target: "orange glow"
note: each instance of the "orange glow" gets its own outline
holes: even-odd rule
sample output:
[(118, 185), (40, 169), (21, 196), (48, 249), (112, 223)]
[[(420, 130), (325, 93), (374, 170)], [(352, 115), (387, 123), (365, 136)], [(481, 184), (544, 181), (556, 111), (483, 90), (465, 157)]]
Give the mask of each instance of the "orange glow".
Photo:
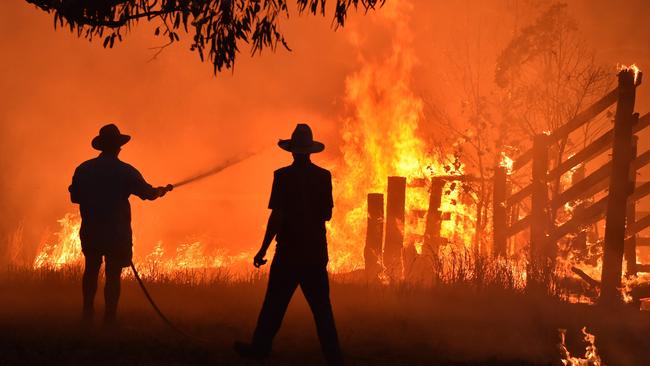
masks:
[[(124, 160), (138, 166), (152, 183), (163, 184), (211, 165), (215, 159), (262, 146), (283, 135), (301, 118), (312, 124), (318, 137), (329, 144), (324, 154), (315, 158), (333, 173), (335, 206), (334, 217), (328, 226), (331, 271), (344, 272), (364, 268), (363, 251), (367, 216), (366, 193), (386, 193), (387, 177), (393, 175), (407, 177), (404, 246), (413, 246), (417, 254), (427, 253), (423, 240), (429, 198), (428, 183), (432, 177), (476, 174), (470, 159), (450, 153), (456, 146), (445, 139), (452, 133), (431, 130), (437, 127), (425, 107), (429, 102), (446, 111), (461, 130), (465, 127), (455, 107), (462, 85), (447, 73), (461, 74), (450, 63), (442, 41), (447, 38), (425, 38), (427, 47), (418, 50), (413, 26), (407, 14), (417, 19), (424, 13), (408, 2), (388, 2), (380, 11), (367, 18), (353, 20), (345, 32), (331, 33), (326, 24), (311, 46), (303, 43), (303, 53), (265, 55), (261, 60), (241, 58), (236, 76), (220, 75), (216, 82), (185, 50), (169, 48), (157, 61), (148, 63), (149, 38), (134, 34), (128, 45), (103, 54), (68, 35), (51, 32), (51, 24), (32, 19), (30, 26), (11, 25), (29, 32), (38, 23), (40, 34), (49, 36), (46, 42), (58, 45), (41, 58), (42, 48), (17, 40), (7, 59), (27, 46), (28, 57), (16, 58), (15, 65), (31, 65), (25, 68), (7, 67), (12, 73), (8, 90), (24, 99), (7, 99), (15, 107), (7, 108), (8, 151), (23, 157), (7, 171), (13, 182), (10, 197), (28, 197), (29, 182), (44, 180), (42, 195), (24, 205), (32, 221), (45, 207), (61, 214), (72, 210), (64, 193), (74, 166), (95, 153), (87, 144), (102, 123), (114, 120), (135, 138), (124, 150)], [(251, 258), (262, 235), (272, 170), (284, 164), (286, 156), (267, 154), (222, 181), (217, 178), (171, 194), (151, 205), (133, 200), (136, 264), (165, 272), (201, 268), (251, 268)], [(440, 257), (448, 264), (455, 252), (474, 250), (476, 213), (474, 193), (464, 192), (462, 183), (449, 180), (443, 189)], [(66, 213), (53, 239), (41, 243), (33, 267), (58, 267), (79, 262), (82, 257), (78, 238), (79, 216)], [(571, 257), (557, 260), (564, 274), (574, 277), (569, 268), (577, 265), (593, 278), (600, 279), (601, 260), (594, 265), (579, 262)], [(313, 72), (311, 55), (322, 53), (321, 44), (333, 45), (321, 72)], [(43, 142), (35, 138), (45, 131), (44, 120), (67, 121), (72, 125), (46, 131), (54, 137)], [(39, 62), (61, 56), (57, 48), (73, 50), (59, 71)], [(50, 169), (33, 173), (23, 167), (36, 165), (51, 151), (62, 151), (51, 155)], [(511, 174), (514, 160), (503, 151), (499, 163)], [(136, 103), (143, 94), (158, 102), (148, 109)], [(83, 92), (87, 81), (103, 87), (90, 93)], [(297, 41), (306, 29), (301, 24), (292, 28)], [(43, 85), (63, 85), (61, 93), (53, 93)], [(341, 109), (324, 102), (341, 96)], [(635, 64), (618, 68), (633, 70), (636, 79), (641, 72)], [(41, 108), (33, 108), (33, 95), (40, 95)], [(494, 69), (487, 65), (482, 68), (491, 81)], [(500, 52), (502, 48), (482, 49), (487, 55)], [(458, 59), (458, 70), (473, 66)], [(160, 217), (145, 220), (145, 209)], [(490, 238), (489, 217), (482, 235)], [(78, 108), (70, 108), (67, 100), (79, 100)], [(426, 19), (426, 23), (434, 29), (442, 25)], [(213, 247), (217, 240), (230, 250)], [(40, 71), (31, 79), (25, 76), (35, 69)], [(182, 78), (168, 70), (183, 70)], [(484, 93), (494, 92), (486, 82)], [(49, 222), (41, 218), (37, 225), (44, 226)], [(198, 241), (193, 234), (211, 239)], [(467, 35), (459, 32), (450, 41)], [(268, 73), (268, 64), (278, 72)], [(389, 30), (386, 34), (367, 30)], [(433, 3), (417, 7), (438, 7)], [(103, 92), (111, 98), (97, 98)], [(632, 283), (626, 281), (627, 294)], [(501, 41), (510, 39), (509, 31)], [(268, 96), (277, 93), (277, 99)]]
[[(425, 216), (429, 201), (428, 187), (410, 186), (417, 181), (429, 182), (435, 176), (461, 176), (465, 174), (465, 164), (454, 154), (434, 152), (432, 144), (421, 136), (420, 130), (424, 117), (424, 101), (414, 92), (410, 81), (417, 61), (411, 42), (409, 27), (401, 13), (406, 5), (386, 5), (381, 14), (387, 21), (395, 24), (395, 37), (389, 57), (379, 61), (364, 61), (359, 69), (345, 79), (345, 104), (349, 112), (342, 122), (341, 139), (341, 159), (327, 168), (332, 168), (335, 206), (334, 218), (328, 225), (330, 252), (330, 271), (345, 272), (363, 268), (363, 247), (365, 239), (366, 211), (366, 194), (374, 192), (386, 193), (387, 176), (403, 176), (407, 178), (406, 215), (404, 226), (404, 246), (414, 246), (418, 254), (422, 252)], [(462, 192), (462, 183), (449, 179), (444, 187), (440, 209), (444, 217), (441, 226), (440, 236), (453, 247), (459, 250), (470, 249), (474, 235), (476, 216), (474, 198), (470, 193)], [(173, 259), (164, 260), (160, 259), (165, 253), (161, 245), (157, 245), (150, 254), (144, 257), (154, 261), (158, 267), (168, 270), (177, 269), (227, 266), (245, 257), (248, 262), (253, 253), (243, 252), (234, 256), (205, 253), (205, 245), (199, 241), (178, 245)], [(67, 261), (65, 255), (56, 261), (44, 259), (35, 262), (35, 267)], [(70, 252), (72, 238), (60, 241), (61, 251)]]

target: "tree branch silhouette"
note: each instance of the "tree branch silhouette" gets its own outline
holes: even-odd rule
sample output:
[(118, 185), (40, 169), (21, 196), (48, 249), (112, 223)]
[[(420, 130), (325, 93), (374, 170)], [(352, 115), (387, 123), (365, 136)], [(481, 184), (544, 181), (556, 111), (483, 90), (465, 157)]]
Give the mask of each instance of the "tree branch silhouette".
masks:
[[(288, 0), (24, 0), (53, 16), (55, 27), (66, 27), (79, 36), (92, 41), (97, 38), (103, 39), (103, 46), (112, 48), (116, 40), (123, 41), (123, 35), (140, 21), (157, 22), (154, 35), (167, 37), (171, 44), (180, 40), (179, 31), (193, 37), (190, 49), (198, 54), (202, 62), (207, 58), (212, 65), (215, 74), (223, 69), (232, 69), (242, 43), (251, 45), (251, 52), (254, 56), (267, 48), (275, 50), (279, 44), (286, 49), (290, 50), (287, 42), (280, 30), (280, 21), (289, 16)], [(367, 12), (383, 5), (386, 0), (336, 0), (333, 27), (344, 26), (349, 10), (362, 8)], [(298, 12), (325, 15), (326, 0), (296, 0)]]

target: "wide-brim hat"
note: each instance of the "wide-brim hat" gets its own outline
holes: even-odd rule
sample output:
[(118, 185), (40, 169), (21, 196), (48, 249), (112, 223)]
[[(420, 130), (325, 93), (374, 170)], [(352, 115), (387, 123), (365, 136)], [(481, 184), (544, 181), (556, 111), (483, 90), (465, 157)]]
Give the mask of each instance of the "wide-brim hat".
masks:
[(120, 147), (128, 142), (131, 138), (131, 136), (122, 134), (119, 130), (117, 126), (113, 124), (109, 124), (102, 127), (99, 132), (98, 136), (94, 137), (91, 144), (94, 149), (102, 151), (115, 149)]
[(306, 124), (297, 124), (297, 125), (291, 136), (291, 139), (280, 139), (278, 143), (279, 147), (285, 150), (293, 153), (304, 154), (317, 153), (323, 151), (325, 147), (323, 143), (314, 140), (311, 128)]

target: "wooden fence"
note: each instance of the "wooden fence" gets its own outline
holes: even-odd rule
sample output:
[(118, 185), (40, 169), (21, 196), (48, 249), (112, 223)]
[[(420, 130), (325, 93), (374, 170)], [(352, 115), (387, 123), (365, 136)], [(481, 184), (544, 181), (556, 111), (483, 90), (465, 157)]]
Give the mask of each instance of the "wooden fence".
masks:
[[(615, 301), (621, 282), (622, 263), (624, 255), (628, 265), (625, 272), (633, 274), (650, 266), (636, 264), (636, 233), (650, 226), (650, 214), (636, 218), (635, 202), (650, 193), (650, 182), (636, 184), (636, 172), (650, 162), (650, 150), (637, 155), (637, 139), (635, 135), (650, 125), (650, 113), (640, 118), (634, 111), (636, 87), (641, 84), (641, 74), (636, 75), (632, 70), (624, 70), (619, 73), (617, 87), (564, 125), (549, 133), (536, 135), (533, 140), (532, 148), (519, 156), (514, 162), (512, 170), (517, 171), (531, 162), (531, 183), (511, 194), (509, 190), (508, 178), (510, 173), (503, 167), (499, 166), (495, 169), (493, 200), (493, 228), (494, 250), (497, 255), (505, 256), (508, 239), (526, 229), (530, 230), (530, 242), (528, 284), (539, 284), (545, 280), (537, 270), (554, 264), (557, 253), (557, 241), (566, 235), (580, 233), (584, 227), (605, 218), (606, 222), (601, 293), (601, 301)], [(613, 128), (567, 159), (556, 164), (554, 168), (549, 171), (549, 152), (551, 145), (567, 138), (574, 131), (593, 119), (615, 103), (616, 111)], [(612, 152), (611, 160), (588, 175), (574, 181), (569, 188), (549, 199), (549, 185), (571, 170), (582, 166), (611, 148)], [(589, 205), (583, 204), (575, 208), (570, 219), (558, 225), (554, 222), (555, 212), (567, 203), (592, 197), (607, 188), (609, 195)], [(523, 200), (530, 197), (530, 212), (524, 217), (519, 219), (518, 214), (508, 220), (508, 214)]]
[(430, 179), (415, 179), (407, 185), (406, 177), (392, 176), (387, 177), (387, 187), (385, 207), (386, 211), (384, 216), (384, 193), (368, 193), (367, 198), (367, 219), (366, 240), (364, 250), (365, 273), (369, 279), (376, 279), (382, 269), (391, 280), (401, 279), (404, 269), (410, 265), (414, 258), (414, 253), (408, 253), (404, 250), (414, 250), (414, 248), (404, 248), (405, 237), (404, 233), (405, 221), (405, 200), (407, 188), (428, 189), (429, 193), (428, 209), (424, 210), (418, 210), (419, 217), (425, 217), (425, 229), (423, 234), (410, 234), (409, 241), (417, 240), (423, 242), (423, 248), (428, 254), (437, 255), (439, 247), (449, 240), (441, 236), (442, 221), (449, 219), (449, 213), (441, 211), (441, 205), (446, 183), (477, 179), (473, 177), (464, 175), (448, 175), (446, 176), (436, 176)]

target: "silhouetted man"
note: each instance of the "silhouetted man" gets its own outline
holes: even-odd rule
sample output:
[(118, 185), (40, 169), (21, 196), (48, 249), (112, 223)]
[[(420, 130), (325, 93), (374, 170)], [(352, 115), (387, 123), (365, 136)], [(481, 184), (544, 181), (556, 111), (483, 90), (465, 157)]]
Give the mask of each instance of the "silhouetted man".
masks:
[(172, 189), (171, 185), (153, 188), (134, 167), (119, 160), (118, 156), (122, 146), (130, 140), (130, 136), (121, 134), (116, 125), (110, 124), (101, 128), (99, 134), (92, 141), (92, 147), (101, 151), (98, 157), (82, 163), (75, 171), (69, 190), (72, 203), (79, 203), (82, 221), (80, 231), (82, 251), (85, 257), (85, 266), (82, 282), (83, 304), (83, 319), (88, 322), (92, 320), (94, 309), (94, 300), (97, 289), (97, 280), (103, 257), (105, 264), (105, 276), (106, 280), (104, 292), (105, 304), (105, 323), (114, 323), (120, 292), (120, 280), (122, 268), (130, 265), (132, 258), (132, 243), (131, 214), (129, 197), (132, 193), (144, 200), (153, 200), (163, 196)]
[(272, 340), (278, 331), (291, 298), (296, 288), (300, 286), (313, 313), (321, 346), (329, 364), (342, 364), (342, 359), (329, 296), (329, 285), (326, 267), (328, 260), (325, 222), (331, 219), (333, 204), (330, 172), (313, 164), (310, 160), (310, 154), (320, 152), (325, 148), (323, 144), (313, 140), (312, 131), (307, 124), (298, 124), (290, 140), (280, 140), (277, 145), (293, 154), (293, 164), (275, 171), (269, 206), (271, 212), (261, 248), (254, 258), (255, 268), (266, 263), (265, 256), (268, 248), (275, 237), (277, 242), (276, 251), (270, 269), (268, 287), (251, 344), (236, 342), (235, 349), (242, 357), (258, 359), (266, 358), (271, 350)]

